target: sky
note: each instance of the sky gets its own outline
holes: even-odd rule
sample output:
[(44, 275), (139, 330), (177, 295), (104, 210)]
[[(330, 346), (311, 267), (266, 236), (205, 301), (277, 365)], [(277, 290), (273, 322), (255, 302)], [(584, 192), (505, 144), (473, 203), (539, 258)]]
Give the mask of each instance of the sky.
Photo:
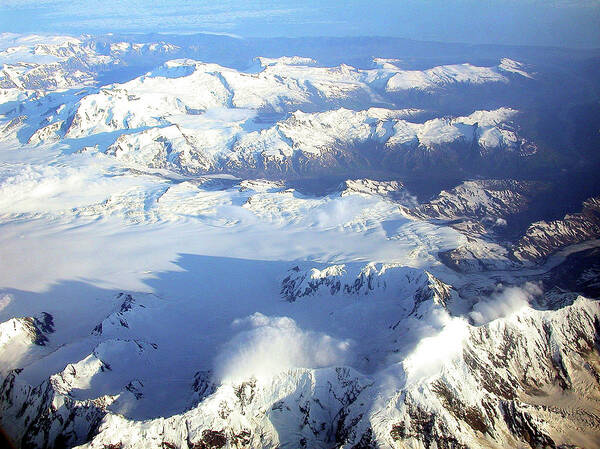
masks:
[(600, 0), (372, 0), (366, 1), (300, 0), (237, 0), (201, 1), (183, 0), (0, 0), (0, 32), (64, 33), (68, 34), (118, 32), (162, 32), (177, 33), (212, 32), (232, 34), (244, 37), (363, 36), (389, 36), (425, 40), (482, 44), (540, 45), (565, 47), (600, 48)]

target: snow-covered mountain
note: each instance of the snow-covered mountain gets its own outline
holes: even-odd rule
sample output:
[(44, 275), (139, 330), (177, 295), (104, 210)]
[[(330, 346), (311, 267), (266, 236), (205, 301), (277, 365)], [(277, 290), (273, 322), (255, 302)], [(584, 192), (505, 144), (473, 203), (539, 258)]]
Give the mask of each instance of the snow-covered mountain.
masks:
[(8, 33), (1, 33), (0, 38), (0, 87), (5, 95), (14, 90), (25, 92), (53, 91), (95, 85), (98, 74), (115, 66), (126, 64), (128, 60), (137, 57), (153, 57), (176, 53), (178, 47), (164, 42), (146, 43), (120, 42), (103, 45), (87, 36), (82, 37), (30, 35), (25, 36)]
[[(517, 74), (530, 79), (532, 74), (527, 73), (522, 63), (504, 57), (496, 67), (478, 67), (468, 63), (462, 64), (440, 66), (421, 71), (413, 70), (402, 70), (402, 61), (390, 59), (375, 59), (375, 64), (385, 72), (393, 74), (385, 81), (385, 89), (389, 92), (395, 92), (415, 90), (420, 91), (433, 92), (457, 84), (467, 84), (482, 85), (488, 83), (508, 83), (511, 75)], [(381, 79), (381, 75), (377, 74), (374, 78)]]
[[(29, 36), (1, 34), (0, 41), (0, 428), (17, 448), (350, 448), (596, 448), (600, 442), (600, 313), (599, 210), (592, 151), (597, 127), (589, 111), (595, 85), (585, 73), (569, 79), (571, 59), (550, 71), (557, 50), (535, 49), (546, 57), (516, 58), (527, 50), (482, 48), (459, 55), (452, 45), (447, 55), (405, 55), (388, 51), (326, 64), (327, 53), (295, 43), (302, 53), (280, 54), (281, 42), (264, 42), (260, 52), (245, 59), (257, 41), (217, 36)], [(581, 213), (545, 204), (564, 189), (578, 202), (587, 197)], [(220, 45), (237, 50), (219, 57)]]
[[(84, 380), (90, 369), (109, 372), (105, 361), (99, 360), (100, 349), (82, 366), (68, 366), (65, 371), (33, 390), (21, 387), (18, 373), (9, 374), (2, 387), (5, 423), (10, 416), (17, 423), (28, 423), (22, 432), (24, 445), (52, 447), (58, 444), (79, 444), (94, 435), (84, 447), (146, 447), (151, 444), (173, 447), (274, 447), (282, 444), (292, 447), (422, 447), (437, 445), (474, 447), (557, 446), (567, 442), (591, 448), (600, 436), (596, 391), (598, 372), (595, 360), (598, 354), (597, 326), (600, 310), (596, 302), (579, 297), (572, 305), (555, 312), (539, 312), (526, 307), (504, 318), (500, 318), (480, 327), (474, 327), (459, 319), (454, 319), (439, 336), (423, 339), (405, 359), (400, 359), (379, 375), (367, 376), (348, 368), (292, 369), (269, 378), (256, 378), (223, 384), (188, 411), (179, 415), (139, 423), (106, 411), (115, 397), (104, 397), (85, 402), (75, 400), (60, 386), (70, 378)], [(135, 384), (130, 384), (116, 400), (124, 394), (135, 395)], [(120, 354), (114, 362), (128, 363)], [(134, 345), (135, 351), (143, 351), (139, 343)], [(439, 348), (433, 359), (430, 349)], [(118, 347), (132, 343), (121, 342)]]
[(561, 220), (533, 222), (516, 242), (498, 242), (495, 234), (507, 226), (507, 218), (527, 210), (534, 196), (548, 189), (548, 185), (541, 182), (526, 182), (507, 179), (503, 180), (488, 180), (466, 181), (449, 191), (442, 191), (436, 198), (412, 208), (401, 206), (403, 214), (420, 219), (448, 222), (452, 227), (469, 237), (465, 244), (440, 255), (447, 265), (461, 272), (474, 272), (501, 269), (518, 269), (528, 265), (544, 262), (549, 256), (569, 246), (596, 239), (600, 236), (599, 224), (598, 199), (594, 197), (584, 202), (582, 212), (567, 215)]
[[(62, 139), (81, 139), (98, 136), (103, 150), (127, 161), (153, 168), (166, 168), (186, 173), (204, 173), (215, 170), (238, 173), (296, 174), (339, 170), (343, 167), (390, 164), (403, 167), (437, 165), (470, 157), (474, 151), (483, 159), (498, 153), (526, 156), (536, 152), (535, 145), (520, 135), (512, 120), (518, 112), (510, 108), (476, 111), (465, 117), (438, 117), (423, 121), (424, 111), (414, 108), (397, 108), (389, 93), (409, 89), (429, 91), (455, 85), (467, 86), (510, 81), (510, 76), (525, 76), (505, 69), (506, 60), (497, 67), (443, 66), (421, 72), (403, 70), (389, 61), (377, 61), (374, 69), (357, 69), (349, 66), (319, 67), (311, 59), (286, 57), (277, 59), (258, 58), (258, 68), (246, 72), (187, 59), (173, 60), (129, 82), (104, 86), (100, 89), (37, 100), (8, 112), (3, 131), (5, 137), (14, 136), (32, 143), (50, 142)], [(137, 46), (113, 44), (107, 57), (116, 64), (124, 51), (141, 51)], [(166, 53), (174, 49), (162, 44), (151, 44), (147, 50)], [(365, 148), (379, 148), (374, 155)], [(40, 102), (47, 103), (41, 116)]]
[(543, 221), (532, 223), (524, 235), (516, 244), (513, 251), (516, 258), (520, 260), (542, 260), (560, 248), (600, 237), (600, 198), (594, 196), (583, 203), (583, 209), (581, 213), (569, 214), (562, 219), (549, 222)]
[(495, 221), (519, 212), (526, 208), (531, 196), (543, 186), (538, 183), (509, 180), (486, 180), (466, 181), (449, 191), (442, 191), (436, 198), (429, 202), (404, 211), (409, 215), (419, 218), (444, 220), (473, 219), (483, 222)]

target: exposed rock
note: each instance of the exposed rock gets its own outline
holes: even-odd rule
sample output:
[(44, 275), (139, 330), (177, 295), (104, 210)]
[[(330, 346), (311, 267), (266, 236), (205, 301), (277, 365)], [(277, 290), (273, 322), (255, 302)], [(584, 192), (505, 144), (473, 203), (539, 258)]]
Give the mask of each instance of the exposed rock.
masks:
[(543, 184), (536, 182), (530, 182), (511, 180), (488, 180), (466, 181), (449, 191), (442, 191), (436, 198), (429, 202), (410, 209), (403, 208), (404, 212), (410, 216), (422, 219), (453, 220), (476, 219), (481, 223), (493, 226), (497, 223), (497, 220), (522, 211), (527, 208), (531, 197), (543, 188)]
[(282, 297), (291, 303), (306, 297), (319, 295), (323, 296), (345, 295), (350, 297), (387, 294), (396, 297), (402, 302), (406, 302), (411, 314), (416, 314), (421, 304), (427, 302), (446, 308), (452, 300), (455, 293), (451, 287), (438, 280), (428, 272), (392, 264), (347, 264), (343, 265), (334, 265), (322, 268), (302, 268), (295, 266), (288, 271), (289, 275), (282, 281), (281, 292)]
[(596, 197), (583, 202), (583, 211), (579, 213), (566, 215), (563, 219), (548, 222), (544, 221), (533, 223), (527, 230), (524, 236), (517, 242), (512, 250), (514, 256), (518, 261), (535, 262), (540, 262), (559, 249), (588, 240), (600, 238), (600, 198)]

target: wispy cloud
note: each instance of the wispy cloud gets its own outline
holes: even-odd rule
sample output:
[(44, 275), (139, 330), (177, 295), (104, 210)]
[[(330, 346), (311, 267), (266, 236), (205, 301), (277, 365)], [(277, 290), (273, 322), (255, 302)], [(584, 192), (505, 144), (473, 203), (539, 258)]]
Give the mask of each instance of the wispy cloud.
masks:
[(473, 308), (470, 317), (476, 325), (481, 325), (498, 318), (509, 316), (529, 306), (535, 297), (542, 293), (540, 287), (536, 284), (529, 282), (520, 287), (513, 287), (503, 288), (501, 285), (491, 296), (481, 299)]
[(417, 39), (458, 42), (600, 47), (600, 0), (405, 0), (401, 2), (389, 0), (356, 1), (340, 2), (332, 0), (305, 0), (301, 2), (289, 0), (224, 0), (220, 1), (160, 0), (150, 2), (141, 0), (4, 0), (0, 5), (0, 29), (11, 31), (75, 33), (130, 32), (175, 32), (206, 31), (234, 33), (246, 37), (309, 36), (392, 36)]
[(349, 360), (351, 346), (349, 342), (336, 339), (323, 333), (301, 329), (292, 318), (284, 317), (271, 317), (256, 313), (246, 318), (234, 321), (233, 326), (238, 332), (224, 348), (216, 361), (215, 373), (219, 380), (233, 382), (251, 378), (266, 379), (291, 368), (317, 368), (331, 366), (341, 366)]
[(278, 2), (265, 2), (259, 6), (252, 2), (237, 2), (229, 0), (218, 2), (194, 1), (185, 0), (171, 1), (164, 0), (150, 3), (140, 0), (125, 1), (121, 0), (92, 0), (84, 2), (60, 0), (50, 1), (46, 0), (34, 1), (6, 1), (0, 8), (20, 10), (27, 10), (41, 22), (50, 21), (55, 27), (66, 26), (82, 29), (98, 29), (132, 31), (142, 30), (155, 31), (162, 29), (170, 29), (196, 27), (218, 27), (222, 29), (230, 29), (247, 20), (279, 20), (287, 18), (293, 21), (293, 16), (302, 10), (291, 5), (282, 8)]

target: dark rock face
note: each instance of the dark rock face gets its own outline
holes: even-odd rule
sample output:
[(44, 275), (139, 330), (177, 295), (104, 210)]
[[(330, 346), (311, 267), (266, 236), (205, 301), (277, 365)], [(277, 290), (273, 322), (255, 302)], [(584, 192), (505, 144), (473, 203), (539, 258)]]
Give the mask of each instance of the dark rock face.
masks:
[(120, 293), (117, 295), (117, 299), (123, 299), (123, 303), (121, 304), (119, 312), (124, 313), (132, 309), (133, 305), (135, 301), (131, 295), (123, 293)]
[(431, 302), (442, 307), (442, 308), (446, 309), (452, 300), (453, 291), (452, 287), (442, 282), (431, 275), (427, 275), (427, 282), (416, 290), (413, 298), (414, 300), (414, 306), (409, 315), (414, 315), (418, 317), (418, 309), (420, 305), (427, 302)]
[(210, 371), (201, 370), (194, 375), (194, 379), (192, 387), (194, 393), (193, 402), (192, 400), (194, 406), (203, 399), (216, 391), (217, 385), (214, 384), (212, 380), (212, 372)]
[[(600, 248), (593, 248), (588, 250), (577, 252), (567, 257), (565, 261), (542, 276), (543, 287), (546, 292), (546, 298), (547, 308), (555, 310), (573, 302), (573, 297), (578, 295), (570, 292), (577, 292), (586, 297), (593, 298), (600, 298)], [(566, 302), (560, 300), (567, 295), (571, 299)]]
[[(551, 255), (568, 246), (600, 238), (600, 200), (597, 196), (584, 202), (582, 212), (568, 215), (561, 220), (533, 222), (527, 229), (525, 233), (513, 243), (500, 239), (501, 228), (506, 226), (506, 220), (523, 212), (529, 207), (530, 200), (546, 188), (543, 183), (508, 180), (481, 180), (466, 182), (449, 191), (444, 191), (434, 200), (411, 209), (404, 207), (400, 207), (405, 214), (422, 220), (441, 220), (466, 236), (468, 242), (454, 249), (438, 253), (440, 260), (449, 267), (461, 273), (468, 273), (501, 270), (516, 270), (532, 264), (541, 264)], [(591, 271), (584, 275), (592, 285), (596, 281), (589, 281), (594, 277)]]
[(117, 310), (111, 314), (102, 322), (95, 326), (95, 327), (92, 331), (92, 335), (99, 336), (103, 334), (105, 321), (109, 323), (107, 324), (113, 325), (116, 323), (122, 327), (129, 328), (129, 324), (127, 320), (127, 314), (131, 312), (134, 307), (146, 307), (142, 304), (138, 304), (131, 294), (127, 294), (122, 292), (116, 295), (115, 300), (122, 301)]
[(519, 409), (513, 401), (509, 403), (501, 403), (501, 409), (504, 420), (512, 433), (516, 435), (520, 435), (522, 440), (529, 444), (533, 448), (543, 447), (544, 448), (555, 448), (556, 444), (550, 437), (542, 432), (539, 428), (539, 423), (535, 422), (534, 418), (526, 412)]
[(54, 327), (54, 323), (53, 316), (46, 312), (42, 312), (39, 317), (29, 318), (25, 318), (27, 324), (30, 328), (33, 335), (35, 335), (34, 343), (40, 346), (44, 346), (49, 342), (48, 335), (55, 331)]
[(58, 449), (80, 445), (90, 440), (96, 431), (106, 412), (98, 401), (89, 401), (79, 402), (67, 397), (58, 395), (54, 390), (50, 381), (46, 381), (37, 387), (32, 387), (22, 382), (19, 378), (18, 371), (14, 371), (5, 378), (0, 389), (0, 394), (3, 399), (0, 411), (0, 424), (7, 429), (12, 429), (11, 436), (19, 447), (26, 448)]
[(42, 331), (40, 332), (49, 333), (53, 333), (55, 329), (54, 328), (54, 320), (52, 315), (46, 312), (42, 312), (39, 318), (35, 318), (35, 323), (37, 327)]
[(144, 396), (141, 390), (144, 386), (142, 382), (138, 380), (134, 380), (130, 382), (123, 388), (133, 394), (134, 398), (138, 400), (142, 398)]
[[(600, 307), (597, 302), (579, 299), (572, 304), (553, 312), (531, 311), (477, 327), (470, 326), (460, 352), (438, 373), (417, 384), (401, 384), (389, 393), (388, 402), (372, 413), (373, 398), (383, 393), (376, 381), (349, 368), (330, 368), (319, 371), (301, 370), (281, 378), (283, 393), (279, 400), (271, 402), (273, 384), (250, 380), (230, 386), (231, 392), (216, 399), (220, 392), (209, 385), (210, 373), (205, 371), (196, 374), (194, 388), (197, 394), (214, 403), (198, 417), (192, 408), (183, 416), (170, 418), (169, 425), (175, 433), (161, 435), (158, 444), (166, 448), (179, 447), (220, 449), (226, 447), (271, 447), (262, 423), (270, 422), (276, 429), (294, 427), (293, 440), (284, 441), (297, 447), (333, 447), (369, 449), (388, 444), (392, 447), (419, 446), (430, 448), (461, 449), (483, 447), (514, 447), (518, 445), (553, 448), (561, 446), (552, 432), (554, 422), (575, 426), (600, 436), (600, 422), (593, 410), (571, 409), (569, 405), (553, 404), (550, 395), (554, 390), (580, 399), (580, 404), (588, 404), (595, 393), (588, 386), (600, 387), (600, 373), (597, 362), (600, 357)], [(97, 401), (77, 402), (67, 396), (57, 394), (48, 381), (34, 389), (19, 382), (18, 372), (8, 375), (0, 390), (2, 401), (2, 425), (21, 423), (20, 443), (22, 447), (56, 448), (81, 444), (95, 437), (99, 423), (106, 413), (104, 405)], [(174, 440), (173, 435), (184, 435), (185, 441)], [(132, 383), (130, 391), (135, 394), (137, 386)], [(164, 420), (159, 420), (161, 429), (166, 428)], [(189, 427), (195, 419), (198, 427)], [(203, 416), (215, 412), (215, 416)]]
[(360, 273), (358, 277), (351, 283), (342, 283), (338, 276), (327, 276), (317, 279), (305, 281), (311, 273), (301, 273), (295, 278), (294, 273), (299, 273), (299, 268), (295, 267), (290, 270), (293, 273), (282, 281), (281, 294), (287, 301), (293, 302), (302, 297), (316, 295), (320, 290), (327, 291), (332, 295), (340, 294), (357, 294), (363, 290), (374, 290), (374, 285), (373, 283), (374, 277), (373, 273), (368, 274)]
[(192, 444), (191, 449), (220, 449), (224, 447), (227, 443), (227, 439), (223, 431), (217, 431), (208, 429), (203, 431), (201, 440), (197, 442)]
[[(585, 307), (579, 300), (574, 304), (545, 317), (541, 311), (502, 322), (495, 322), (476, 328), (471, 328), (462, 352), (461, 361), (466, 369), (457, 377), (451, 372), (443, 373), (416, 388), (401, 392), (395, 401), (403, 419), (389, 422), (389, 437), (400, 447), (422, 444), (426, 447), (464, 448), (471, 447), (513, 447), (520, 444), (536, 448), (552, 448), (560, 446), (550, 434), (567, 422), (569, 427), (584, 429), (597, 439), (600, 431), (600, 420), (595, 410), (589, 408), (585, 411), (579, 408), (595, 395), (600, 387), (598, 365), (586, 361), (600, 357), (600, 325), (599, 321), (600, 307), (596, 301)], [(573, 397), (573, 405), (557, 404), (549, 397), (555, 389)], [(594, 386), (591, 390), (583, 385), (589, 383)]]
[[(121, 449), (123, 448), (123, 444), (121, 443), (116, 443), (112, 444), (109, 444), (103, 445), (103, 449)], [(163, 442), (163, 446), (165, 445)]]
[(431, 448), (435, 443), (439, 448), (448, 449), (467, 449), (468, 447), (452, 436), (450, 430), (445, 426), (444, 422), (438, 419), (435, 414), (425, 411), (418, 406), (412, 406), (407, 403), (407, 421), (392, 425), (390, 436), (394, 442), (401, 445), (403, 441), (414, 439), (421, 442), (426, 449)]
[(446, 410), (447, 410), (459, 420), (463, 421), (469, 425), (473, 430), (484, 434), (488, 433), (490, 429), (487, 417), (477, 408), (469, 406), (461, 401), (447, 384), (440, 380), (432, 383), (432, 389), (438, 397)]

